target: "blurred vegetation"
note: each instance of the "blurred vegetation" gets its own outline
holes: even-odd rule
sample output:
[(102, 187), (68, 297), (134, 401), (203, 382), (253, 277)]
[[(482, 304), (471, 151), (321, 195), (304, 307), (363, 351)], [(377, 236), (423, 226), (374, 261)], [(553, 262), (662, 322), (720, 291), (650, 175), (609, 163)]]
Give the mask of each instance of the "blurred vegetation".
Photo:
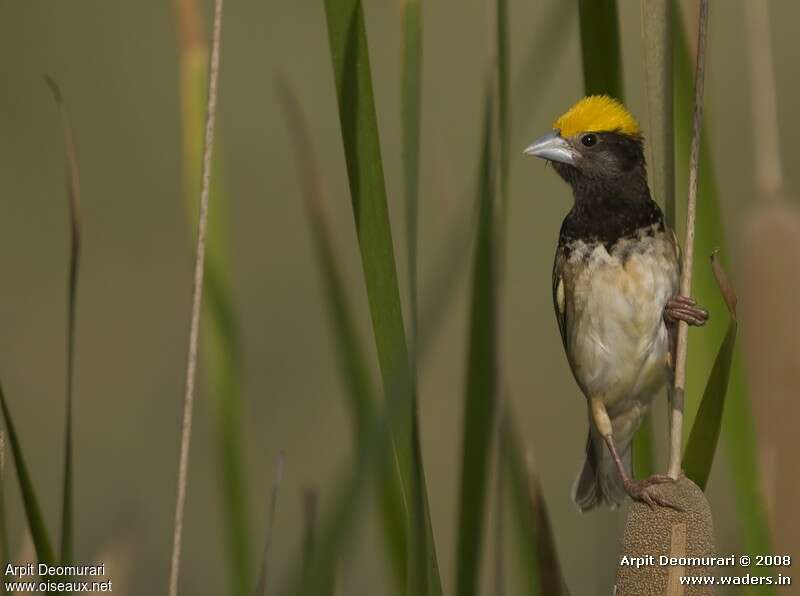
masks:
[[(728, 450), (740, 527), (746, 552), (751, 555), (771, 551), (768, 525), (756, 462), (758, 450), (754, 436), (753, 421), (743, 363), (731, 347), (736, 328), (735, 318), (726, 329), (720, 322), (721, 316), (716, 316), (714, 323), (692, 337), (687, 365), (687, 388), (702, 386), (709, 374), (714, 375), (714, 355), (718, 349), (734, 359), (728, 372), (730, 377), (717, 379), (718, 387), (727, 389), (726, 407), (721, 419), (714, 420), (715, 425), (722, 425)], [(688, 162), (693, 91), (688, 37), (683, 27), (675, 27), (676, 37), (674, 44), (675, 68), (676, 165), (677, 197), (685, 196), (683, 183), (687, 180), (686, 166)], [(724, 264), (727, 244), (722, 224), (722, 218), (711, 154), (707, 143), (701, 143), (697, 207), (696, 254), (700, 256), (721, 252), (720, 260)], [(694, 283), (696, 299), (713, 313), (723, 313), (729, 310), (705, 259), (699, 257), (695, 262)], [(694, 428), (694, 415), (700, 407), (697, 390), (687, 392), (686, 409), (686, 429)], [(754, 586), (749, 589), (754, 593), (773, 593), (773, 588), (766, 586)], [(707, 114), (706, 121), (714, 118), (713, 114)], [(707, 443), (706, 448), (710, 449), (716, 446)], [(710, 462), (711, 455), (704, 458)]]
[[(563, 504), (582, 443), (566, 449), (567, 437), (584, 432), (581, 415), (566, 417), (566, 401), (584, 407), (564, 368), (558, 385), (544, 369), (561, 354), (551, 323), (547, 269), (564, 204), (544, 207), (546, 192), (568, 194), (539, 171), (524, 179), (513, 167), (518, 132), (534, 136), (548, 129), (549, 108), (563, 109), (580, 94), (581, 68), (561, 59), (580, 48), (584, 91), (629, 99), (643, 95), (622, 72), (642, 43), (628, 28), (615, 0), (545, 3), (520, 68), (515, 70), (518, 3), (496, 0), (469, 23), (490, 40), (477, 63), (453, 63), (448, 74), (437, 56), (443, 9), (423, 0), (404, 0), (390, 17), (362, 0), (318, 0), (316, 22), (306, 41), (324, 78), (325, 91), (289, 70), (277, 85), (289, 136), (269, 130), (270, 146), (241, 154), (234, 138), (260, 121), (264, 106), (245, 102), (246, 120), (235, 120), (243, 94), (225, 94), (242, 73), (236, 61), (249, 47), (243, 35), (223, 51), (223, 122), (228, 124), (213, 178), (203, 344), (208, 401), (215, 431), (191, 457), (203, 469), (194, 492), (203, 492), (212, 467), (217, 470), (219, 498), (199, 500), (189, 518), (187, 549), (206, 565), (188, 564), (181, 580), (183, 593), (216, 592), (204, 583), (215, 556), (227, 559), (228, 580), (214, 579), (220, 593), (249, 594), (257, 583), (262, 594), (387, 593), (425, 595), (485, 593), (490, 579), (499, 592), (546, 595), (582, 593), (588, 582), (571, 571), (608, 578), (613, 551), (586, 563), (570, 550), (576, 522), (614, 551), (617, 518), (573, 521)], [(734, 254), (723, 217), (728, 199), (719, 190), (712, 163), (712, 126), (706, 126), (701, 154), (694, 296), (714, 314), (708, 328), (690, 334), (685, 472), (705, 490), (713, 487), (718, 435), (723, 437), (725, 473), (715, 472), (720, 494), (730, 488), (733, 500), (709, 499), (735, 528), (721, 543), (753, 555), (772, 553), (743, 358), (734, 344), (739, 323), (734, 307), (726, 303), (705, 257), (719, 248), (722, 262)], [(0, 397), (10, 459), (14, 464), (23, 515), (6, 517), (2, 503), (10, 475), (0, 476), (0, 545), (4, 556), (26, 526), (41, 562), (69, 561), (99, 534), (79, 508), (73, 531), (71, 494), (87, 496), (72, 474), (90, 483), (89, 466), (108, 463), (111, 450), (95, 455), (79, 449), (73, 462), (71, 401), (74, 381), (77, 253), (73, 248), (68, 298), (66, 447), (62, 467), (49, 466), (38, 444), (51, 448), (32, 426), (24, 389), (27, 370), (12, 373), (15, 400)], [(643, 68), (654, 188), (676, 228), (682, 227), (693, 95), (689, 29), (677, 1), (641, 0), (645, 34)], [(184, 186), (192, 224), (198, 195), (208, 59), (203, 2), (177, 0), (173, 9), (178, 34), (176, 120), (182, 135), (169, 145), (182, 156)], [(269, 201), (297, 186), (304, 212), (265, 223), (236, 203), (255, 191), (237, 184), (238, 160), (278, 177), (285, 141), (292, 145), (300, 179), (270, 191)], [(274, 458), (263, 446), (289, 443), (300, 456), (287, 449), (287, 505), (275, 515), (274, 495), (269, 505), (265, 555), (280, 563), (258, 582), (254, 563), (252, 495), (267, 504), (262, 472)], [(455, 105), (450, 136), (437, 140), (445, 126), (425, 114), (448, 76), (457, 77), (463, 68), (472, 82), (458, 99), (471, 106), (469, 127)], [(178, 396), (172, 373), (150, 372), (169, 404), (149, 426), (121, 432), (128, 442), (170, 432)], [(637, 475), (658, 470), (660, 416), (653, 415), (636, 438)], [(175, 446), (173, 437), (128, 464), (147, 485), (169, 482), (174, 472), (156, 460)], [(56, 472), (63, 473), (61, 549), (57, 555), (45, 523), (54, 508), (49, 494), (33, 490)], [(535, 326), (516, 331), (505, 313), (516, 304), (508, 295), (523, 291), (537, 312)], [(543, 221), (518, 224), (509, 212), (532, 213), (516, 199), (523, 181)], [(321, 296), (310, 303), (298, 279), (315, 259)], [(336, 393), (317, 359), (324, 353), (337, 362), (343, 400), (327, 399)], [(365, 565), (350, 555), (373, 543), (367, 513), (375, 509), (380, 536)], [(238, 295), (246, 280), (276, 266), (261, 294)], [(246, 353), (266, 337), (282, 345), (253, 357), (255, 373), (247, 377)], [(147, 542), (152, 571), (160, 574), (167, 556), (163, 542)], [(446, 196), (470, 197), (453, 212), (470, 215), (446, 228)], [(348, 456), (331, 459), (328, 437), (340, 432), (352, 446)], [(308, 228), (313, 253), (305, 259), (289, 253), (302, 251), (294, 226)], [(241, 8), (228, 4), (232, 26), (251, 33)], [(148, 292), (185, 294), (185, 279), (178, 285), (152, 284)], [(524, 250), (526, 285), (519, 289), (514, 255)], [(151, 511), (165, 494), (145, 492), (143, 510)], [(76, 404), (77, 428), (86, 433), (88, 410)], [(547, 98), (555, 72), (570, 85)], [(79, 320), (95, 331), (90, 301)], [(445, 247), (431, 259), (426, 242), (432, 237)], [(518, 388), (519, 362), (527, 362), (528, 383)], [(349, 413), (349, 434), (334, 418), (340, 409)], [(289, 298), (279, 307), (261, 300), (285, 292)], [(161, 533), (165, 516), (157, 514), (147, 532)], [(205, 525), (218, 515), (225, 540)], [(25, 424), (14, 425), (11, 404), (23, 411)], [(315, 317), (320, 306), (328, 310), (329, 330)], [(472, 277), (463, 296), (457, 282), (467, 270)], [(725, 14), (719, 9), (712, 16), (712, 38)], [(280, 373), (300, 379), (302, 387), (278, 380)], [(445, 330), (457, 318), (463, 337)], [(249, 435), (262, 447), (248, 457)], [(387, 578), (370, 566), (383, 558)], [(258, 311), (259, 325), (239, 324)], [(349, 191), (352, 219), (345, 215), (345, 192)], [(385, 49), (398, 46), (389, 69)], [(261, 396), (250, 410), (245, 393)], [(297, 486), (329, 487), (299, 494)], [(448, 167), (457, 173), (458, 183), (445, 179)], [(515, 333), (526, 333), (526, 343), (511, 342)], [(183, 356), (177, 351), (166, 360), (174, 366)], [(98, 249), (84, 244), (90, 262)], [(258, 233), (257, 247), (242, 238)], [(456, 372), (440, 375), (442, 361)], [(4, 376), (18, 362), (2, 363)], [(433, 347), (454, 355), (444, 361)], [(297, 259), (280, 269), (280, 258)], [(432, 177), (444, 180), (435, 193)], [(481, 11), (466, 4), (457, 11)]]
[[(244, 454), (245, 430), (242, 418), (241, 390), (242, 364), (238, 317), (235, 311), (232, 279), (234, 274), (231, 255), (230, 193), (226, 191), (221, 160), (216, 158), (213, 165), (206, 263), (203, 313), (206, 335), (203, 345), (203, 355), (210, 396), (213, 402), (218, 446), (219, 485), (223, 500), (229, 574), (234, 586), (232, 593), (241, 596), (252, 593), (252, 572), (251, 526), (247, 484), (247, 467)], [(200, 191), (203, 142), (208, 83), (209, 46), (203, 11), (199, 0), (173, 0), (178, 46), (180, 117), (182, 132), (183, 183), (185, 194), (189, 229), (196, 230)], [(215, 155), (225, 155), (223, 146)]]

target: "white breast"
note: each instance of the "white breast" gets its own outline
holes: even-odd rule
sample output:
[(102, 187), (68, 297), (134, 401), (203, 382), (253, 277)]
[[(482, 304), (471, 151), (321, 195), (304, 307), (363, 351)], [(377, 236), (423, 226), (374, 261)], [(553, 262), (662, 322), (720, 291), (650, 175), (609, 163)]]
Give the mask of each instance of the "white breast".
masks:
[(615, 409), (626, 409), (631, 399), (648, 402), (666, 380), (669, 337), (663, 318), (663, 309), (668, 299), (677, 293), (678, 277), (677, 257), (673, 244), (662, 234), (617, 242), (610, 254), (602, 243), (588, 244), (578, 241), (572, 247), (563, 272), (567, 330), (566, 337), (571, 367), (585, 395), (602, 398), (612, 415)]

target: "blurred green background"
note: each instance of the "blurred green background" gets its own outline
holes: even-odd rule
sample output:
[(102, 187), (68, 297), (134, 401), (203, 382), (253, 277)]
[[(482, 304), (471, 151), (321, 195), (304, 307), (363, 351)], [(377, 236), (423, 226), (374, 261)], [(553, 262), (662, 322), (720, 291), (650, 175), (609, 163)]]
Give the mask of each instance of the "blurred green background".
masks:
[[(41, 76), (47, 72), (60, 83), (71, 113), (81, 171), (84, 228), (83, 259), (79, 289), (75, 405), (76, 559), (90, 561), (116, 554), (121, 593), (148, 594), (165, 588), (171, 539), (193, 253), (183, 191), (176, 21), (172, 2), (27, 1), (0, 4), (0, 272), (0, 370), (50, 527), (56, 529), (60, 500), (68, 232), (63, 147), (56, 110)], [(351, 451), (351, 438), (321, 286), (300, 196), (289, 135), (275, 93), (275, 76), (282, 75), (293, 85), (308, 116), (353, 300), (360, 307), (364, 344), (373, 349), (350, 206), (322, 0), (225, 3), (217, 152), (231, 204), (233, 276), (245, 367), (243, 392), (250, 499), (259, 553), (276, 455), (286, 450), (286, 466), (269, 563), (275, 575), (283, 572), (302, 535), (302, 490), (316, 488), (324, 501)], [(581, 516), (570, 501), (570, 489), (582, 459), (587, 422), (584, 401), (569, 372), (552, 313), (550, 275), (559, 226), (572, 201), (567, 188), (542, 162), (523, 157), (521, 150), (583, 93), (576, 10), (562, 10), (564, 43), (537, 57), (529, 54), (558, 0), (538, 3), (510, 2), (512, 137), (510, 212), (502, 316), (502, 359), (520, 427), (536, 458), (563, 568), (573, 594), (607, 594), (613, 582), (622, 513), (603, 511)], [(488, 44), (487, 3), (475, 0), (423, 2), (424, 28), (420, 237), (421, 303), (441, 272), (431, 267), (457, 228), (468, 226), (473, 202)], [(464, 276), (421, 374), (420, 415), (427, 482), (445, 592), (453, 590), (467, 311), (468, 252), (464, 252)], [(740, 0), (712, 5), (706, 102), (709, 130), (735, 279), (740, 263), (739, 234), (754, 197), (752, 122), (746, 63), (744, 2)], [(221, 594), (227, 588), (214, 439), (207, 395), (200, 388), (191, 463), (181, 586), (184, 594)], [(364, 5), (399, 274), (404, 284), (402, 178), (400, 154), (400, 3), (365, 0)], [(798, 3), (770, 2), (781, 140), (787, 189), (798, 189), (800, 133), (793, 107), (800, 105), (795, 30), (800, 14)], [(373, 516), (366, 516), (361, 537), (343, 570), (346, 594), (383, 594), (388, 580)], [(639, 3), (622, 0), (620, 14), (627, 102), (647, 132)], [(736, 512), (729, 496), (731, 467), (722, 442), (708, 489), (721, 553), (741, 551)], [(14, 482), (8, 482), (12, 553), (24, 549), (24, 521)], [(657, 436), (663, 446), (666, 428), (664, 401), (656, 409)]]

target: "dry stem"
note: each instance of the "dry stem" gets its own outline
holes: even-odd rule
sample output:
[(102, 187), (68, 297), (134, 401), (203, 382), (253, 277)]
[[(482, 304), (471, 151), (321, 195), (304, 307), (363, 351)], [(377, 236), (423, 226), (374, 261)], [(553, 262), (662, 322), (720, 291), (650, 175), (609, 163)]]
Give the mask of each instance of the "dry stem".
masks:
[[(682, 296), (689, 296), (691, 292), (692, 272), (694, 253), (695, 226), (701, 127), (702, 121), (708, 18), (708, 0), (701, 0), (699, 20), (696, 70), (695, 75), (695, 94), (692, 137), (689, 170), (689, 180), (686, 231), (684, 246), (680, 291)], [(674, 390), (672, 394), (669, 462), (668, 475), (676, 480), (681, 472), (684, 399), (686, 372), (686, 362), (688, 342), (688, 325), (681, 321), (678, 327)]]
[(186, 372), (183, 419), (178, 476), (178, 483), (169, 586), (169, 596), (177, 596), (184, 512), (185, 506), (188, 471), (188, 461), (191, 438), (200, 318), (203, 290), (209, 197), (217, 97), (222, 13), (222, 0), (215, 0), (212, 45), (212, 51), (209, 68), (209, 80), (206, 123), (203, 158), (202, 179), (192, 299), (190, 331)]

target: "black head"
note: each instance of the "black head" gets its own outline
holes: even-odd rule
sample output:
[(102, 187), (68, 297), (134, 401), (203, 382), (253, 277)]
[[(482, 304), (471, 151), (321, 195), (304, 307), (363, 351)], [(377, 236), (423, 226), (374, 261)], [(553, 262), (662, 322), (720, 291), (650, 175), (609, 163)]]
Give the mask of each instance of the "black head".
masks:
[(555, 131), (536, 141), (526, 149), (526, 153), (549, 160), (558, 174), (571, 185), (577, 200), (589, 196), (594, 200), (607, 199), (623, 200), (627, 199), (648, 198), (646, 166), (643, 147), (643, 138), (639, 135), (630, 135), (617, 132), (582, 132), (566, 138)]
[(524, 152), (549, 161), (560, 176), (572, 186), (575, 202), (562, 227), (561, 240), (564, 244), (571, 239), (596, 240), (610, 245), (618, 239), (644, 230), (663, 227), (663, 218), (657, 204), (651, 199), (648, 187), (641, 129), (631, 114), (619, 101), (607, 96), (595, 95), (582, 98), (554, 122), (553, 131), (535, 141)]
[(596, 132), (580, 133), (565, 139), (555, 132), (538, 139), (525, 152), (549, 160), (558, 174), (572, 186), (575, 204), (562, 225), (561, 242), (566, 243), (576, 239), (600, 241), (610, 246), (620, 238), (629, 236), (651, 226), (663, 227), (663, 217), (657, 205), (651, 198), (648, 187), (642, 137), (614, 132)]
[(572, 185), (580, 183), (582, 178), (589, 181), (610, 183), (633, 175), (646, 174), (642, 138), (629, 136), (612, 132), (588, 132), (565, 139), (572, 151), (573, 158), (570, 163), (553, 160), (554, 169), (566, 181)]

